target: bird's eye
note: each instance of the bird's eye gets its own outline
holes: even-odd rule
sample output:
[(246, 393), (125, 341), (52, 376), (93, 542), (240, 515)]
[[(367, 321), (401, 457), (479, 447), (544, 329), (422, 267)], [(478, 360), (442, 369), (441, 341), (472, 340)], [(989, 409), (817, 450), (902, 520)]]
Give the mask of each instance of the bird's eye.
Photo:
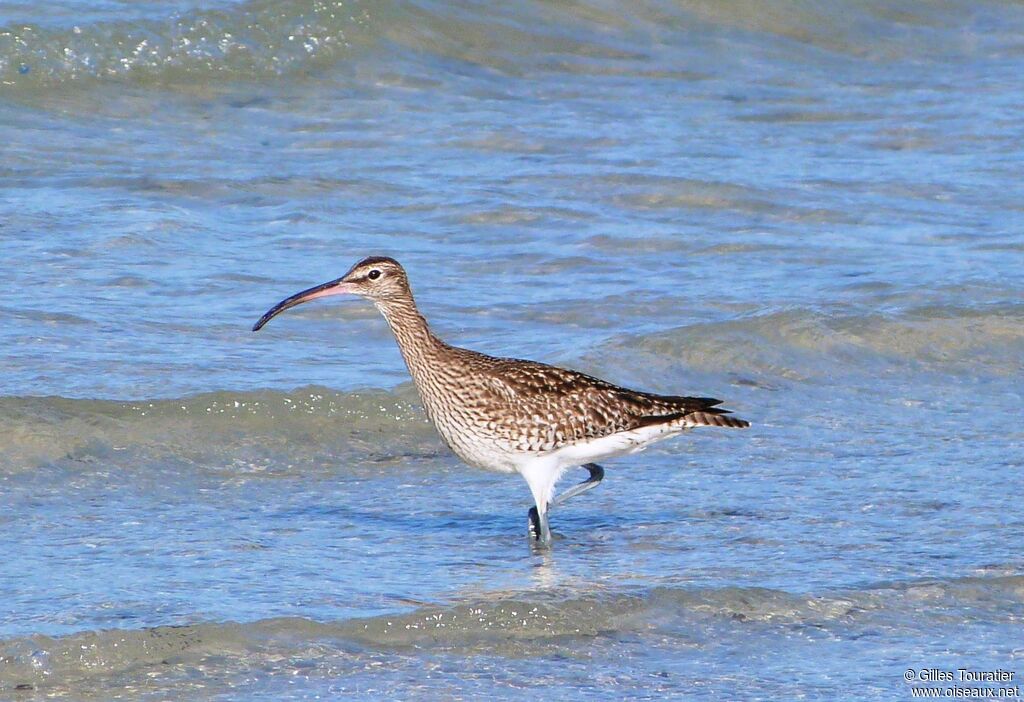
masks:
[(378, 279), (381, 275), (381, 271), (376, 269), (372, 269), (367, 275), (368, 279), (373, 280)]

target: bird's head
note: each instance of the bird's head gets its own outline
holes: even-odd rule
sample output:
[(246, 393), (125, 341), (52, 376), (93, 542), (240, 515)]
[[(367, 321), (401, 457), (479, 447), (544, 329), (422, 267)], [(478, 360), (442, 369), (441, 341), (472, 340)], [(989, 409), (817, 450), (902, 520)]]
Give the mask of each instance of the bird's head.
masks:
[(342, 277), (302, 291), (283, 300), (266, 312), (253, 327), (253, 331), (258, 331), (272, 318), (285, 310), (308, 301), (328, 296), (342, 294), (355, 294), (371, 300), (378, 304), (385, 304), (390, 300), (397, 299), (409, 295), (409, 286), (405, 271), (397, 261), (388, 257), (373, 256), (364, 259), (357, 263)]

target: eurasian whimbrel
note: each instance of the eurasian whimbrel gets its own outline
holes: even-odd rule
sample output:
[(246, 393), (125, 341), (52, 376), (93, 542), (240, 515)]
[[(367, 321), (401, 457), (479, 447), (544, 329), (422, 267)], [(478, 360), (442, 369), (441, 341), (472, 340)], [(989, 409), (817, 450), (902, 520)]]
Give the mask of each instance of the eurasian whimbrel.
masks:
[[(268, 310), (252, 328), (256, 332), (277, 314), (298, 304), (327, 296), (350, 293), (370, 299), (389, 323), (428, 416), (448, 446), (467, 464), (492, 470), (523, 475), (537, 505), (529, 510), (529, 529), (534, 538), (547, 545), (551, 538), (547, 514), (549, 508), (598, 485), (605, 472), (595, 461), (638, 451), (654, 442), (677, 435), (695, 426), (746, 427), (750, 424), (717, 407), (721, 401), (711, 398), (658, 395), (630, 390), (575, 371), (526, 360), (495, 357), (446, 344), (433, 334), (416, 306), (404, 269), (395, 259), (374, 256), (358, 262), (342, 277), (292, 295)], [(557, 497), (552, 497), (555, 484), (567, 469), (580, 466), (588, 470), (590, 477)]]

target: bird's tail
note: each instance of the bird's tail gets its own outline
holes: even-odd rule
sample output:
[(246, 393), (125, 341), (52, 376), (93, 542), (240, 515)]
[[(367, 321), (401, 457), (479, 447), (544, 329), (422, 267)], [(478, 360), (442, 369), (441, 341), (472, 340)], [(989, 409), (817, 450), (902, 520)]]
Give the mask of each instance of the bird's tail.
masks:
[(718, 407), (722, 401), (714, 398), (702, 397), (647, 395), (660, 407), (661, 411), (653, 412), (641, 418), (640, 425), (669, 425), (686, 428), (701, 426), (710, 426), (732, 428), (746, 428), (751, 425), (748, 421), (731, 416), (731, 411)]
[(731, 416), (731, 411), (718, 407), (723, 401), (714, 398), (704, 397), (667, 396), (660, 399), (669, 403), (671, 408), (667, 414), (675, 421), (682, 420), (681, 424), (685, 427), (710, 426), (732, 428), (746, 428), (751, 425), (748, 421)]
[(748, 421), (726, 414), (721, 410), (712, 410), (710, 411), (699, 411), (693, 412), (683, 415), (682, 419), (685, 426), (711, 426), (733, 428), (746, 428), (751, 425)]
[(710, 426), (732, 428), (746, 428), (750, 426), (749, 421), (731, 416), (729, 411), (710, 406), (705, 406), (701, 408), (656, 415), (645, 416), (639, 421), (640, 426), (659, 425), (688, 428), (702, 426)]

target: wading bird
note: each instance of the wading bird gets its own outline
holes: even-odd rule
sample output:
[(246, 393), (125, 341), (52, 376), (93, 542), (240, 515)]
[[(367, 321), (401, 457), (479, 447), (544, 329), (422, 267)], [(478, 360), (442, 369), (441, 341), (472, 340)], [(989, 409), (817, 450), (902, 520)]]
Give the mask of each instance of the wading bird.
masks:
[[(659, 395), (627, 389), (578, 372), (527, 360), (498, 358), (447, 344), (434, 335), (416, 306), (404, 268), (392, 258), (373, 256), (356, 263), (344, 276), (290, 296), (268, 310), (252, 328), (257, 332), (274, 316), (298, 304), (333, 295), (354, 294), (371, 300), (389, 323), (427, 414), (446, 444), (466, 463), (485, 469), (522, 475), (528, 484), (536, 505), (528, 513), (530, 535), (543, 545), (551, 543), (548, 509), (596, 486), (604, 478), (604, 470), (596, 461), (638, 451), (653, 443), (677, 435), (695, 426), (746, 428), (750, 424), (717, 407), (721, 401), (712, 398)], [(554, 485), (567, 469), (583, 466), (590, 477), (554, 498)]]

